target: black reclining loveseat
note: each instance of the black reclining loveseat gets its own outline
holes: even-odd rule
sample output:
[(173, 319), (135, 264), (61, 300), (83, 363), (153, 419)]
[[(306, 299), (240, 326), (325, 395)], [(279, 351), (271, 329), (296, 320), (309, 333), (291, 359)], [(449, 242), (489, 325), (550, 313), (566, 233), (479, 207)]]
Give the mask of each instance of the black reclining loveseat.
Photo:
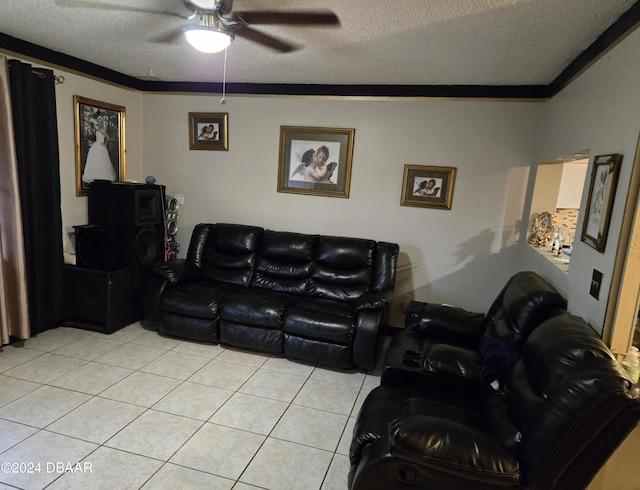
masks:
[(569, 490), (585, 488), (609, 457), (640, 420), (640, 405), (636, 388), (593, 329), (580, 318), (563, 311), (554, 292), (535, 273), (518, 273), (506, 285), (486, 316), (440, 305), (415, 304), (406, 316), (410, 328), (394, 337), (384, 365), (381, 385), (370, 392), (363, 404), (356, 420), (350, 451), (351, 466), (348, 481), (349, 490), (445, 489), (450, 490), (496, 489)]
[(422, 385), (427, 381), (432, 388), (443, 384), (447, 391), (485, 391), (490, 383), (494, 381), (499, 370), (515, 363), (524, 344), (531, 332), (547, 319), (566, 312), (566, 299), (542, 277), (531, 271), (521, 271), (512, 276), (499, 293), (486, 314), (467, 311), (461, 308), (445, 305), (411, 301), (406, 316), (405, 329), (393, 337), (386, 354), (381, 384), (395, 384), (398, 379), (405, 385), (413, 384)]
[(267, 353), (284, 355), (288, 358), (340, 368), (371, 369), (374, 365), (379, 330), (387, 321), (394, 290), (398, 250), (398, 244), (365, 239), (305, 234), (268, 230), (255, 226), (220, 223), (197, 225), (193, 231), (186, 258), (153, 265), (145, 292), (144, 305), (146, 319), (157, 324), (161, 333), (202, 341), (213, 342)]

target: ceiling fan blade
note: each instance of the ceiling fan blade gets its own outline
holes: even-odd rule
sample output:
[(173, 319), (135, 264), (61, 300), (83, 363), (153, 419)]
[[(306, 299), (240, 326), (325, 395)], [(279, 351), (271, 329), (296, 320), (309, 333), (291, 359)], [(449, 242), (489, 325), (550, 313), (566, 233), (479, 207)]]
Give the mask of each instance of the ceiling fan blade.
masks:
[(189, 19), (191, 16), (171, 11), (162, 11), (135, 7), (119, 4), (113, 4), (83, 0), (53, 0), (56, 5), (65, 8), (81, 8), (105, 10), (113, 10), (154, 14), (177, 17), (184, 19)]
[(179, 27), (160, 34), (150, 39), (151, 42), (158, 43), (173, 43), (184, 34), (184, 27)]
[(265, 10), (259, 11), (232, 12), (232, 19), (242, 24), (276, 24), (283, 25), (287, 24), (292, 25), (339, 25), (340, 21), (336, 14), (328, 10), (300, 11), (276, 11)]
[(284, 53), (290, 52), (299, 49), (292, 44), (282, 41), (272, 36), (265, 34), (243, 25), (238, 25), (233, 32), (237, 35), (251, 41), (258, 43), (275, 50)]

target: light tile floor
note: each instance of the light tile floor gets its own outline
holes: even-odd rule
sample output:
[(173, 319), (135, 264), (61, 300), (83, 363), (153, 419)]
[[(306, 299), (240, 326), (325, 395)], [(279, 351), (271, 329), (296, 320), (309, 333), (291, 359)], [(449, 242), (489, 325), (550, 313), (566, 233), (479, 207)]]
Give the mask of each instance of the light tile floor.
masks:
[(367, 393), (379, 384), (379, 375), (373, 373), (335, 371), (275, 357), (166, 337), (135, 323), (110, 335), (64, 327), (45, 332), (25, 341), (0, 349), (0, 488), (47, 489), (75, 488), (108, 489), (199, 489), (346, 490), (348, 466), (348, 450), (356, 414)]

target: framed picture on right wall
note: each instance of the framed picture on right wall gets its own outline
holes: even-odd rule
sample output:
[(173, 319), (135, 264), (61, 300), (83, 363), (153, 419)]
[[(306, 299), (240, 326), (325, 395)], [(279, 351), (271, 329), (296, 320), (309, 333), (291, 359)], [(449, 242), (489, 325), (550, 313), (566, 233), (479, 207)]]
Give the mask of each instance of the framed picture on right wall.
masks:
[(412, 165), (407, 164), (404, 168), (403, 184), (401, 202), (401, 206), (410, 206), (451, 210), (456, 171), (456, 167), (443, 167)]
[(601, 253), (605, 251), (606, 244), (621, 162), (622, 162), (622, 154), (597, 155), (594, 160), (582, 233), (581, 240)]

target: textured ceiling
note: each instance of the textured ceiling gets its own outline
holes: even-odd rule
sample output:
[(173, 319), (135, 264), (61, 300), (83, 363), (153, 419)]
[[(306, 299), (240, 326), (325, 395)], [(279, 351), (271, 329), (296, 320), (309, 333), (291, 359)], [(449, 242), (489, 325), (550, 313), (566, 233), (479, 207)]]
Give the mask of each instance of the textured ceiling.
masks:
[[(341, 27), (305, 27), (255, 26), (261, 31), (301, 45), (301, 49), (287, 54), (278, 53), (238, 37), (232, 43), (227, 52), (227, 83), (254, 83), (418, 85), (548, 85), (592, 42), (634, 4), (637, 0), (395, 0), (234, 0), (234, 11), (266, 9), (330, 9), (340, 17)], [(101, 9), (68, 7), (74, 0), (1, 0), (0, 5), (0, 32), (19, 39), (102, 66), (126, 75), (151, 72), (163, 81), (218, 82), (222, 80), (224, 53), (206, 55), (197, 52), (182, 38), (171, 43), (157, 42), (158, 37), (192, 21), (170, 16)], [(181, 0), (101, 0), (101, 4), (124, 5), (139, 8), (188, 14)]]

